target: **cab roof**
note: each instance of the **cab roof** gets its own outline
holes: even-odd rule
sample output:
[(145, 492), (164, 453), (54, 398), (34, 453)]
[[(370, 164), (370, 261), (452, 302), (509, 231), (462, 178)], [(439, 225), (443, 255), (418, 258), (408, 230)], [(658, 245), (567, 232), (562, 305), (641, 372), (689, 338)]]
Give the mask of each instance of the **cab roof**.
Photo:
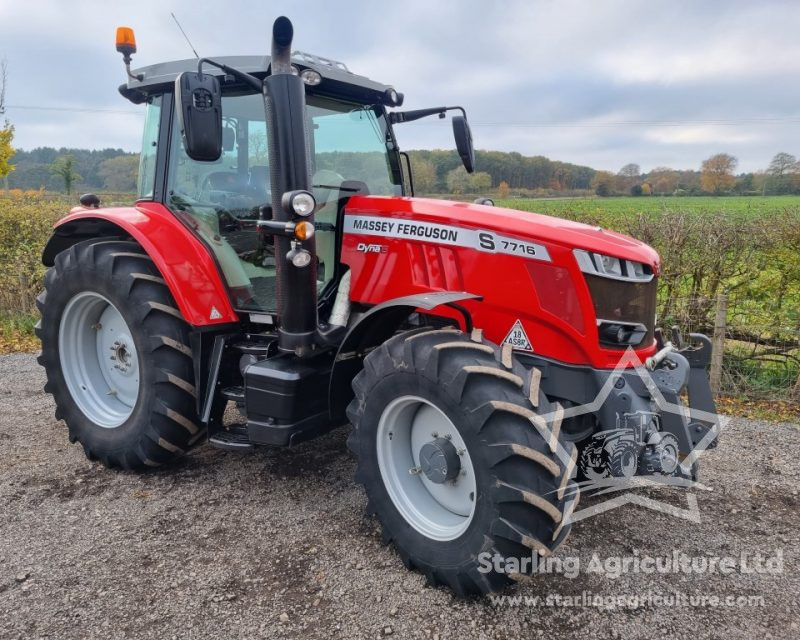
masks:
[[(292, 54), (292, 63), (300, 71), (311, 69), (318, 72), (322, 78), (321, 83), (312, 89), (317, 93), (342, 96), (366, 103), (377, 103), (382, 101), (387, 91), (392, 87), (353, 73), (343, 63), (295, 50)], [(134, 70), (134, 76), (141, 76), (141, 80), (130, 79), (119, 88), (121, 95), (135, 103), (141, 103), (150, 95), (164, 92), (172, 87), (178, 75), (184, 71), (197, 71), (198, 59), (192, 58), (154, 64)], [(210, 59), (250, 74), (261, 77), (266, 76), (270, 65), (270, 56), (221, 56)], [(228, 84), (236, 84), (235, 80), (226, 81), (224, 71), (204, 63), (203, 72), (219, 77), (224, 88)]]

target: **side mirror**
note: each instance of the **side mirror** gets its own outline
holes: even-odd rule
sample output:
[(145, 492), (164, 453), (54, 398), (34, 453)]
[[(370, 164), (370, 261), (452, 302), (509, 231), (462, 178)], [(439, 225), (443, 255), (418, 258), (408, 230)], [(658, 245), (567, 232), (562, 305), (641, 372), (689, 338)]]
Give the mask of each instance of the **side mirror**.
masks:
[(183, 72), (176, 78), (175, 85), (176, 104), (178, 109), (178, 119), (186, 153), (191, 159), (199, 161), (215, 161), (220, 158), (222, 151), (222, 129), (221, 89), (216, 77), (211, 75), (191, 72)]
[(465, 116), (457, 115), (452, 118), (453, 131), (457, 150), (465, 168), (468, 173), (473, 173), (475, 168), (475, 157), (471, 131), (469, 125)]

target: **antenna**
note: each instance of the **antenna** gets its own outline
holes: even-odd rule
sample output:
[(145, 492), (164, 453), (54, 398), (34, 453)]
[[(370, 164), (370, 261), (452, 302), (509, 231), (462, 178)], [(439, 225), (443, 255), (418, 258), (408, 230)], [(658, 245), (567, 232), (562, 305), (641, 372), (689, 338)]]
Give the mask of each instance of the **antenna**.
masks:
[(189, 45), (195, 56), (198, 58), (200, 57), (195, 49), (192, 44), (187, 35), (181, 26), (177, 18), (173, 12), (170, 13), (177, 26)]

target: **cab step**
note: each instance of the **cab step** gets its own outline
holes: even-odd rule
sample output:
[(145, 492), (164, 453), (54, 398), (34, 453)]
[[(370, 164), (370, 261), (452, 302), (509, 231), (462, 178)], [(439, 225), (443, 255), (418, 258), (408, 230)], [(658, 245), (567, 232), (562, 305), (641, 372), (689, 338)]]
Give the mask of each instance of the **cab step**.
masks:
[(231, 387), (227, 387), (222, 389), (221, 394), (226, 400), (233, 401), (239, 403), (244, 403), (245, 399), (245, 392), (243, 386), (233, 386)]
[(209, 437), (208, 442), (212, 447), (230, 451), (242, 451), (255, 448), (248, 436), (246, 427), (243, 425), (233, 425), (229, 428), (221, 430)]

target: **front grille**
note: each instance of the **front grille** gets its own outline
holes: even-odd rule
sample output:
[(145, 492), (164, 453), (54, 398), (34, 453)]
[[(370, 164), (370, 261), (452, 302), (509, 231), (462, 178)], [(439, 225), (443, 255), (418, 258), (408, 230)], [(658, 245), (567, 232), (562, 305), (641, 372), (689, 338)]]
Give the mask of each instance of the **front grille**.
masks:
[(654, 276), (649, 282), (637, 282), (617, 280), (588, 274), (584, 274), (592, 297), (595, 310), (595, 314), (598, 321), (615, 322), (632, 325), (642, 325), (646, 328), (646, 332), (641, 340), (634, 344), (619, 344), (620, 347), (648, 345), (652, 342), (654, 335), (657, 285), (657, 280)]

